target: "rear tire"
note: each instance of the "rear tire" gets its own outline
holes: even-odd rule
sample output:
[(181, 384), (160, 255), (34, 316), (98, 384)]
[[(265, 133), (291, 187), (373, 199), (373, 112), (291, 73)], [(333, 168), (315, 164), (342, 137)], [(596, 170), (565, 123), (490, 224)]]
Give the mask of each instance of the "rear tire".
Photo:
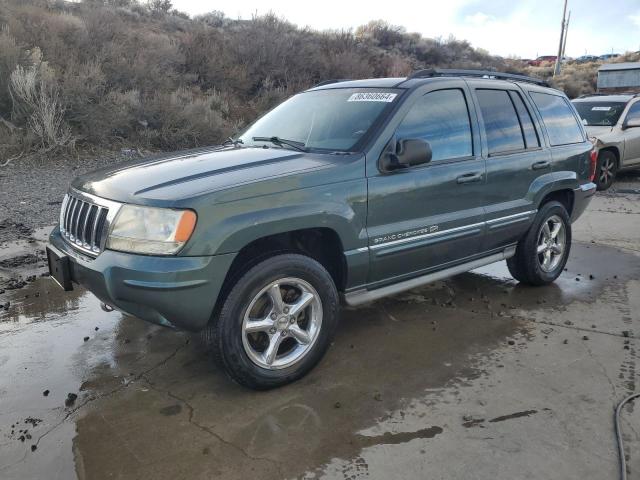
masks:
[(562, 272), (569, 256), (572, 236), (570, 218), (564, 206), (556, 201), (551, 201), (541, 207), (526, 235), (520, 240), (517, 246), (515, 255), (507, 260), (507, 266), (512, 276), (521, 283), (537, 286), (552, 283)]
[(250, 269), (231, 287), (218, 316), (207, 328), (208, 344), (227, 373), (233, 380), (249, 388), (261, 390), (277, 387), (296, 381), (313, 368), (322, 358), (330, 344), (337, 325), (339, 304), (337, 291), (331, 276), (321, 264), (311, 258), (297, 254), (280, 254), (262, 261)]
[(617, 171), (617, 160), (615, 155), (613, 152), (605, 150), (599, 153), (598, 157), (595, 180), (598, 191), (604, 191), (611, 187), (615, 178)]

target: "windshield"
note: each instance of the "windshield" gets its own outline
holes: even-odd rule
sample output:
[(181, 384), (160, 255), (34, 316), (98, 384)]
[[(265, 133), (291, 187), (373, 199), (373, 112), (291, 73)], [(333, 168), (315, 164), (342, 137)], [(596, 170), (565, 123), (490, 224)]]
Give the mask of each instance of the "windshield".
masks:
[(573, 102), (582, 120), (584, 125), (591, 126), (612, 126), (616, 124), (621, 114), (625, 107), (626, 103), (622, 102)]
[[(276, 137), (284, 142), (277, 146), (289, 148), (284, 141), (297, 142), (306, 149), (315, 149), (333, 151), (355, 151), (376, 122), (384, 115), (399, 98), (400, 90), (361, 88), (345, 88), (314, 91), (297, 94), (281, 104), (256, 121), (239, 137), (245, 145), (275, 145), (264, 138)], [(260, 140), (253, 140), (257, 137), (264, 137)]]

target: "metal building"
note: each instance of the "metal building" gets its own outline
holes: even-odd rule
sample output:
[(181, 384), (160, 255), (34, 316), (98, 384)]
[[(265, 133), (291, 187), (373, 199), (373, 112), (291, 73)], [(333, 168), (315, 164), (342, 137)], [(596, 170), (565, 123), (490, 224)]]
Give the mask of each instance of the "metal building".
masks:
[(607, 93), (611, 93), (625, 91), (636, 91), (640, 92), (640, 62), (627, 62), (623, 63), (612, 63), (602, 65), (598, 70), (597, 88), (598, 92)]

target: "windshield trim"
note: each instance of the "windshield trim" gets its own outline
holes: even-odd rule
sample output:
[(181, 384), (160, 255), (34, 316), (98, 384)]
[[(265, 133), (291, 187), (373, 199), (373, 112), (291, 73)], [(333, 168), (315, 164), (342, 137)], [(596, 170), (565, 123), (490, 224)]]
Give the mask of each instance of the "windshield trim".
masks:
[[(303, 147), (310, 153), (329, 154), (335, 153), (346, 154), (363, 153), (371, 140), (379, 131), (380, 127), (384, 125), (392, 117), (398, 106), (402, 104), (407, 91), (406, 89), (391, 87), (364, 87), (340, 86), (337, 85), (331, 88), (325, 88), (318, 90), (304, 90), (288, 97), (275, 105), (270, 109), (256, 118), (233, 138), (239, 139), (245, 135), (259, 120), (270, 113), (283, 103), (296, 96), (301, 95), (326, 91), (347, 90), (352, 90), (382, 92), (395, 93), (397, 94), (395, 101), (389, 103), (380, 113), (371, 125), (366, 133), (349, 149), (344, 149), (326, 148), (307, 146)], [(245, 141), (244, 146), (263, 146), (256, 144), (248, 143)], [(283, 147), (275, 146), (275, 148), (282, 148), (297, 151), (294, 149), (285, 145)]]

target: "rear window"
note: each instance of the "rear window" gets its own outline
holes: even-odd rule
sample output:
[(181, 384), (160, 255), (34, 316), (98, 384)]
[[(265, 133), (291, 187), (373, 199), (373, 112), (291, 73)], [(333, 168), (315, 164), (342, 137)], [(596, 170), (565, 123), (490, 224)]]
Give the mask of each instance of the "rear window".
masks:
[(516, 111), (507, 91), (499, 90), (487, 90), (481, 89), (477, 91), (477, 97), (479, 102), (486, 133), (489, 152), (490, 155), (513, 151), (524, 150), (525, 146), (523, 134)]
[(612, 126), (617, 123), (626, 105), (624, 102), (585, 102), (579, 101), (573, 103), (581, 118), (584, 125), (591, 126)]
[(585, 140), (583, 136), (582, 130), (567, 100), (561, 96), (537, 92), (530, 92), (531, 97), (538, 108), (541, 115), (549, 136), (550, 144), (556, 146), (582, 142)]

